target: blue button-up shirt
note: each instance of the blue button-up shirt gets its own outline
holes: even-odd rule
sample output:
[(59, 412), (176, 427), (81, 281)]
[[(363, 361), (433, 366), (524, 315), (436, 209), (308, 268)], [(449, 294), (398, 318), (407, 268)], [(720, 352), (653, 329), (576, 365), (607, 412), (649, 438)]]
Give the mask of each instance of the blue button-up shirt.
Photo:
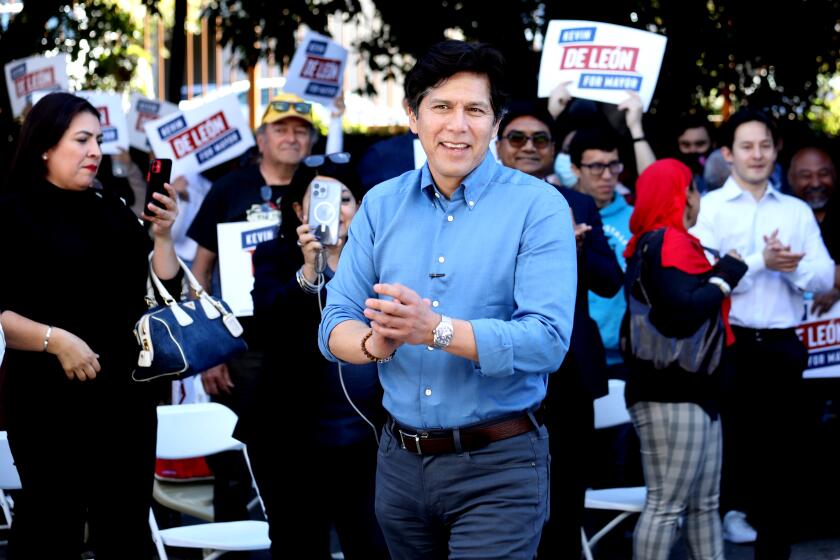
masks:
[(352, 223), (336, 274), (330, 284), (319, 335), (320, 350), (329, 360), (338, 361), (327, 346), (333, 328), (346, 320), (368, 322), (363, 314), (365, 298), (379, 297), (372, 288), (375, 283), (401, 283), (431, 301), (435, 312), (471, 322), (477, 347), (478, 363), (422, 345), (401, 345), (392, 361), (379, 365), (379, 375), (384, 391), (384, 407), (401, 424), (425, 428), (461, 426), (536, 407), (545, 396), (548, 374), (558, 369), (569, 347), (576, 292), (576, 249), (569, 205), (551, 185), (518, 171), (499, 165), (488, 152), (483, 162), (466, 177), (448, 201), (435, 185), (428, 165), (378, 185), (366, 195)]

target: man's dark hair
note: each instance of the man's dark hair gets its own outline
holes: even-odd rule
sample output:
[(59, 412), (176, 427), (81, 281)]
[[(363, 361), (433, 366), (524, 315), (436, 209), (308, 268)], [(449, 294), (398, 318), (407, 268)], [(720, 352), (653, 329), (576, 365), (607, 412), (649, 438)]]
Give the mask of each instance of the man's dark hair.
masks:
[(510, 103), (507, 110), (500, 122), (498, 134), (498, 139), (502, 139), (506, 129), (511, 122), (519, 117), (528, 116), (533, 118), (545, 124), (553, 138), (551, 139), (556, 140), (554, 136), (554, 120), (544, 105), (530, 100), (517, 100)]
[(460, 72), (469, 72), (487, 76), (490, 88), (490, 100), (495, 122), (501, 121), (508, 96), (506, 92), (504, 70), (504, 60), (501, 54), (487, 44), (450, 40), (436, 43), (417, 62), (407, 75), (404, 84), (405, 97), (412, 112), (417, 116), (420, 103), (431, 88), (439, 86), (449, 78)]
[(714, 130), (706, 115), (699, 113), (690, 113), (683, 115), (677, 120), (674, 137), (675, 139), (682, 135), (687, 129), (702, 128), (706, 129), (710, 139), (712, 139)]
[(751, 122), (758, 122), (764, 124), (770, 132), (775, 145), (777, 142), (777, 130), (774, 122), (766, 113), (752, 109), (746, 109), (738, 110), (725, 124), (722, 130), (721, 139), (721, 146), (724, 146), (731, 150), (733, 145), (736, 129), (742, 125)]
[(572, 163), (579, 167), (582, 162), (582, 156), (585, 150), (599, 150), (607, 152), (618, 150), (619, 140), (617, 136), (611, 129), (601, 128), (581, 128), (575, 132), (569, 146), (569, 154)]
[(11, 184), (16, 187), (23, 187), (30, 182), (46, 177), (47, 171), (46, 163), (42, 156), (50, 149), (57, 145), (75, 117), (80, 113), (87, 112), (99, 119), (100, 115), (96, 108), (83, 98), (68, 93), (58, 92), (47, 95), (37, 102), (28, 113), (21, 130), (16, 151), (11, 164)]

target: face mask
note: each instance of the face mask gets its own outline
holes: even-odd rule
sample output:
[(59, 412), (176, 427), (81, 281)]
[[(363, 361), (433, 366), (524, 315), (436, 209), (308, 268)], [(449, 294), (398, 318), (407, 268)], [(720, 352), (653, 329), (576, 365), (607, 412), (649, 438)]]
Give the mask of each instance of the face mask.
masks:
[(570, 155), (565, 153), (559, 153), (555, 159), (554, 170), (556, 174), (560, 179), (563, 186), (568, 187), (572, 187), (577, 183), (578, 179), (572, 169), (572, 165)]
[(709, 154), (705, 153), (689, 153), (687, 154), (680, 154), (677, 158), (689, 167), (694, 175), (703, 175), (705, 164)]

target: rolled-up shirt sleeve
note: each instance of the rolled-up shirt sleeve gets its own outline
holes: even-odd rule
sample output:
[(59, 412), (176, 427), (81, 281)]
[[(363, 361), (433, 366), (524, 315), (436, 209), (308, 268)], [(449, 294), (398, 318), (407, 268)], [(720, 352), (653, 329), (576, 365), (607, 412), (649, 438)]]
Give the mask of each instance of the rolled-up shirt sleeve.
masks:
[(577, 277), (576, 246), (567, 202), (558, 196), (549, 203), (537, 205), (532, 209), (534, 215), (522, 233), (519, 253), (516, 259), (514, 294), (514, 311), (509, 321), (497, 319), (477, 319), (471, 321), (479, 359), (477, 366), (479, 373), (486, 376), (508, 376), (517, 373), (545, 373), (559, 368), (569, 348), (574, 312)]
[(812, 212), (803, 206), (802, 215), (798, 221), (802, 230), (799, 237), (803, 242), (802, 252), (805, 254), (795, 271), (789, 273), (785, 273), (784, 277), (792, 286), (801, 291), (809, 291), (817, 293), (829, 290), (833, 287), (835, 265), (826, 248), (818, 225)]
[(341, 362), (329, 349), (329, 339), (334, 328), (342, 322), (353, 320), (369, 323), (364, 314), (364, 301), (370, 297), (377, 297), (373, 290), (373, 286), (377, 281), (373, 253), (374, 235), (366, 201), (364, 199), (349, 228), (348, 239), (341, 255), (339, 267), (341, 273), (336, 275), (327, 285), (327, 304), (324, 309), (318, 337), (319, 349), (326, 359), (335, 362)]

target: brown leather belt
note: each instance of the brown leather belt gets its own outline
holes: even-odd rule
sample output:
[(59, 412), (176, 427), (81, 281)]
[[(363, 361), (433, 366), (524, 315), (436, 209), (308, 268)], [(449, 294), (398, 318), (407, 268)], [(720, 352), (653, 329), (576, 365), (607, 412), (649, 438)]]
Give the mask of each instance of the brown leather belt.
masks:
[[(400, 443), (401, 448), (414, 454), (425, 455), (473, 451), (481, 448), (493, 442), (510, 438), (537, 429), (528, 413), (516, 417), (487, 422), (478, 425), (456, 429), (419, 429), (403, 426), (395, 421), (390, 422), (393, 435)], [(541, 410), (534, 412), (535, 421), (541, 426)], [(456, 444), (456, 436), (460, 441), (460, 450)]]

